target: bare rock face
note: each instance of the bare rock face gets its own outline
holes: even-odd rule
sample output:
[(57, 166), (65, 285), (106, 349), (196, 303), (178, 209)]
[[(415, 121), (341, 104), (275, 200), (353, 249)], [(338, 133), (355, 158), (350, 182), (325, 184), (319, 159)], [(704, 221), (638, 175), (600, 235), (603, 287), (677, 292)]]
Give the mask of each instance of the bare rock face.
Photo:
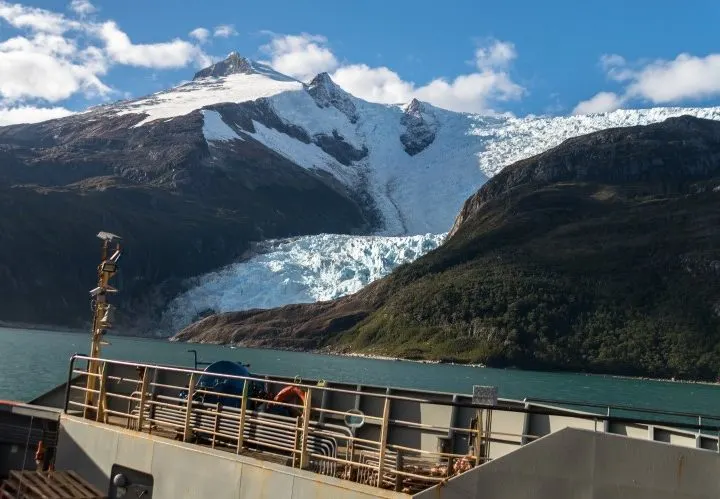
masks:
[(236, 52), (231, 52), (227, 58), (197, 72), (194, 76), (193, 80), (210, 77), (219, 77), (228, 76), (232, 74), (251, 74), (256, 73), (250, 60), (241, 56)]
[(347, 116), (351, 123), (356, 123), (358, 119), (357, 110), (350, 95), (335, 84), (327, 72), (324, 72), (317, 75), (310, 83), (307, 87), (308, 93), (312, 96), (319, 107), (323, 108), (334, 107)]
[[(11, 322), (81, 326), (87, 319), (87, 285), (92, 282), (98, 252), (94, 234), (103, 229), (124, 236), (128, 255), (120, 276), (122, 293), (118, 297), (120, 327), (142, 329), (182, 287), (184, 280), (231, 263), (248, 248), (251, 241), (324, 232), (367, 232), (370, 225), (365, 208), (336, 179), (307, 170), (247, 136), (245, 140), (207, 142), (203, 133), (203, 116), (200, 109), (171, 120), (157, 120), (136, 128), (132, 126), (145, 119), (145, 114), (116, 114), (100, 111), (36, 124), (0, 127), (0, 297), (0, 320)], [(217, 111), (237, 132), (253, 131), (253, 120), (307, 143), (315, 141), (329, 153), (346, 161), (359, 154), (339, 137), (312, 138), (301, 128), (281, 121), (263, 98), (255, 102), (218, 104), (206, 108)], [(33, 305), (38, 301), (47, 304), (40, 309)]]
[(401, 119), (401, 123), (405, 128), (405, 132), (401, 134), (400, 138), (405, 150), (409, 155), (413, 156), (421, 152), (434, 142), (438, 128), (438, 124), (437, 120), (427, 106), (414, 98), (407, 106)]

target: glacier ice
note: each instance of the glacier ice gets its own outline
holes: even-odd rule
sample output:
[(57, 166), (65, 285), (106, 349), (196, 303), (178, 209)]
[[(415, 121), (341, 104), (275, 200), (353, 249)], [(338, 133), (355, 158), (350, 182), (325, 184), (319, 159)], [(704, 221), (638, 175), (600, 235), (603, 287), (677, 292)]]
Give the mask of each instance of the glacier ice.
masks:
[(447, 234), (431, 234), (394, 237), (337, 235), (324, 234), (286, 239), (267, 241), (260, 246), (260, 252), (245, 262), (237, 263), (198, 278), (197, 285), (173, 300), (165, 313), (165, 321), (175, 330), (187, 325), (201, 312), (208, 309), (219, 312), (275, 307), (291, 303), (305, 303), (332, 299), (356, 292), (369, 283), (386, 275), (399, 265), (410, 262), (438, 246)]

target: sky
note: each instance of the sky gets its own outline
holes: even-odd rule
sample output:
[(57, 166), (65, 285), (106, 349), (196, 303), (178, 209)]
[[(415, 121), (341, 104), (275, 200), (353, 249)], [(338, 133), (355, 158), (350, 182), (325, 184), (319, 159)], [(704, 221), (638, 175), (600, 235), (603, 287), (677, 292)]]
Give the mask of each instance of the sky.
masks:
[(717, 0), (681, 2), (665, 0), (606, 0), (600, 3), (572, 0), (484, 2), (480, 0), (365, 0), (361, 2), (316, 0), (259, 1), (231, 0), (41, 0), (19, 3), (0, 0), (0, 125), (39, 121), (81, 111), (91, 106), (146, 95), (191, 79), (194, 72), (236, 51), (249, 58), (269, 63), (278, 70), (305, 82), (324, 70), (348, 92), (370, 101), (398, 104), (416, 98), (450, 110), (488, 114), (508, 113), (516, 116), (580, 114), (656, 106), (708, 106), (720, 104), (720, 39), (716, 35), (720, 4)]

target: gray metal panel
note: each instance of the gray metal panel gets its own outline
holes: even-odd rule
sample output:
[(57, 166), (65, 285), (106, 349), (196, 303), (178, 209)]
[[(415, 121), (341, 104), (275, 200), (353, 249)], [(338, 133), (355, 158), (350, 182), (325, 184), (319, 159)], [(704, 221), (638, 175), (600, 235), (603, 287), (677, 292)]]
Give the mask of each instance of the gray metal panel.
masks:
[(500, 499), (536, 498), (573, 499), (577, 498), (598, 499), (648, 498), (659, 499), (682, 498), (717, 498), (720, 494), (720, 454), (599, 432), (568, 428), (542, 438), (511, 453), (452, 479), (442, 487), (434, 487), (413, 496), (424, 499), (436, 498), (440, 493), (444, 499), (490, 497)]

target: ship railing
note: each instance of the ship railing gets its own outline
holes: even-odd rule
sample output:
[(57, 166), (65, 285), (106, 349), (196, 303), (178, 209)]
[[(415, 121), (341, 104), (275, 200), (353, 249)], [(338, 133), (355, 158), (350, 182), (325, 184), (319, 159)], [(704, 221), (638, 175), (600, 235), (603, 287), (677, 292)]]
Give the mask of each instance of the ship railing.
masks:
[[(197, 386), (198, 380), (209, 373), (189, 368), (102, 359), (95, 360), (101, 368), (93, 374), (81, 365), (91, 359), (77, 354), (70, 360), (64, 412), (137, 431), (276, 461), (290, 466), (378, 487), (409, 493), (418, 492), (486, 462), (510, 449), (524, 445), (548, 433), (528, 429), (528, 415), (584, 422), (586, 428), (605, 431), (610, 423), (659, 425), (659, 421), (557, 408), (529, 402), (492, 405), (473, 404), (470, 397), (430, 395), (420, 391), (381, 389), (356, 389), (319, 382), (312, 383), (265, 376), (242, 376), (212, 373), (214, 379), (242, 381), (242, 393), (220, 393)], [(276, 393), (287, 387), (294, 387), (305, 395), (295, 402), (268, 400), (267, 392)], [(671, 423), (673, 429), (720, 432), (720, 427), (705, 424)], [(87, 376), (97, 376), (96, 389), (87, 390)], [(92, 405), (85, 404), (87, 391), (93, 392)], [(286, 414), (277, 414), (282, 407)]]

